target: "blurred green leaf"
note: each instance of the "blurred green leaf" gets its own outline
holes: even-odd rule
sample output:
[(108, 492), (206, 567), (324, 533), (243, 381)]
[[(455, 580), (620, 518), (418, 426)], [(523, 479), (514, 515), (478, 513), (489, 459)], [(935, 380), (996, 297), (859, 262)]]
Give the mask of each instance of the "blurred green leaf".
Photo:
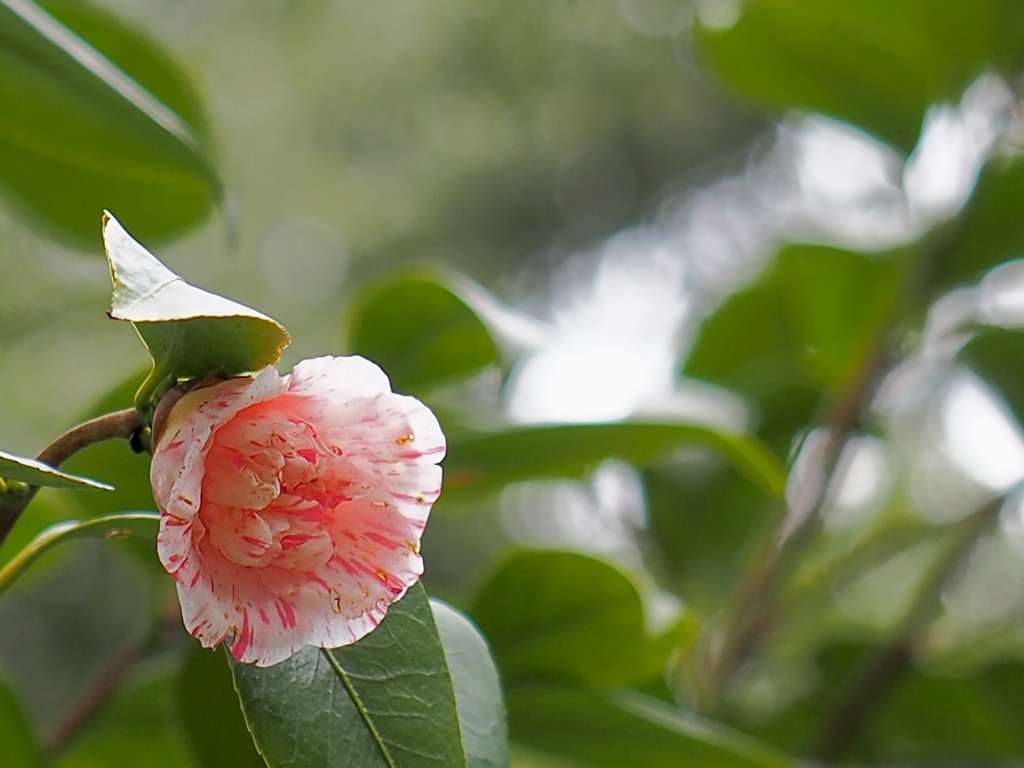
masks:
[(506, 683), (538, 677), (603, 686), (640, 684), (664, 672), (670, 655), (689, 640), (677, 624), (656, 638), (647, 633), (642, 603), (636, 587), (627, 576), (606, 562), (577, 553), (554, 551), (522, 551), (512, 554), (486, 582), (475, 600), (471, 615), (488, 638)]
[(901, 252), (868, 255), (826, 246), (793, 245), (783, 248), (755, 283), (726, 300), (703, 324), (696, 344), (684, 366), (684, 374), (713, 382), (751, 398), (758, 405), (764, 422), (759, 431), (772, 446), (787, 447), (795, 431), (808, 423), (822, 391), (839, 391), (864, 364), (893, 309), (905, 260)]
[(801, 348), (804, 376), (808, 381), (838, 391), (854, 376), (871, 350), (896, 301), (902, 261), (897, 254), (868, 255), (840, 249), (814, 246), (792, 246), (779, 253), (775, 276), (787, 297), (789, 310)]
[(960, 357), (999, 391), (1003, 396), (1015, 415), (1019, 424), (1024, 424), (1024, 330), (990, 327), (979, 331), (961, 350)]
[(958, 101), (963, 90), (977, 77), (991, 70), (1013, 75), (1024, 40), (1024, 8), (1014, 0), (982, 0), (967, 5), (959, 0), (861, 0), (847, 3), (819, 3), (802, 0), (760, 0), (743, 4), (735, 23), (697, 25), (699, 48), (722, 83), (750, 100), (776, 110), (799, 108), (820, 112), (857, 125), (908, 153), (916, 144), (924, 116), (930, 104)]
[(853, 640), (816, 649), (812, 647), (806, 655), (789, 664), (764, 662), (751, 666), (747, 677), (780, 692), (779, 703), (774, 706), (757, 706), (749, 689), (741, 686), (731, 692), (730, 700), (720, 715), (722, 720), (784, 750), (803, 755), (815, 747), (825, 723), (835, 710), (839, 702), (878, 651), (878, 646)]
[(996, 157), (983, 169), (973, 193), (960, 217), (949, 226), (947, 243), (941, 251), (941, 260), (935, 265), (934, 286), (938, 293), (953, 286), (976, 281), (988, 270), (1003, 262), (1024, 256), (1024, 217), (1019, 216), (1024, 203), (1024, 156), (1010, 158)]
[[(801, 347), (798, 330), (790, 314), (786, 294), (770, 268), (757, 282), (730, 297), (703, 322), (696, 344), (685, 363), (684, 371), (687, 375), (714, 382), (759, 401), (791, 403), (790, 409), (803, 413), (796, 407), (813, 398), (815, 388), (801, 377)], [(778, 409), (765, 407), (766, 416), (771, 417)]]
[(597, 768), (621, 768), (625, 766), (643, 766), (647, 768), (677, 768), (681, 766), (700, 766), (704, 768), (796, 768), (796, 761), (750, 737), (633, 691), (598, 692), (556, 683), (517, 684), (507, 691), (510, 728), (513, 740), (539, 751), (568, 758), (575, 765)]
[(17, 481), (43, 487), (113, 490), (112, 486), (91, 479), (70, 474), (33, 459), (16, 456), (0, 451), (0, 475), (3, 479)]
[(127, 684), (119, 688), (90, 723), (51, 765), (55, 768), (90, 768), (132, 766), (158, 766), (162, 768), (199, 768), (192, 758), (182, 737), (175, 715), (176, 668), (169, 666), (144, 666), (137, 670)]
[(1024, 734), (1020, 727), (1020, 714), (1024, 709), (1024, 665), (1015, 661), (1004, 661), (972, 674), (943, 675), (937, 672), (914, 670), (894, 688), (891, 695), (879, 703), (851, 755), (854, 759), (920, 765), (945, 763), (958, 765), (1019, 764), (1024, 752)]
[[(89, 706), (85, 701), (100, 688), (122, 680), (121, 675), (131, 669), (161, 621), (153, 599), (153, 582), (142, 567), (126, 556), (120, 545), (94, 539), (85, 539), (51, 553), (33, 571), (34, 578), (19, 581), (0, 601), (0, 667), (20, 695), (21, 703), (44, 744), (52, 740)], [(93, 765), (110, 765), (118, 762), (98, 760)], [(83, 732), (75, 742), (76, 746), (86, 736)], [(150, 765), (150, 760), (132, 764)], [(89, 724), (98, 727), (101, 719)]]
[(648, 526), (641, 534), (650, 545), (648, 551), (656, 557), (651, 570), (666, 577), (667, 584), (689, 604), (706, 614), (714, 613), (735, 590), (740, 574), (750, 566), (751, 560), (777, 528), (780, 507), (725, 463), (700, 457), (694, 460), (661, 464), (646, 469), (643, 474), (648, 516)]
[(143, 387), (156, 388), (167, 379), (202, 378), (217, 374), (232, 375), (253, 371), (277, 362), (290, 341), (287, 331), (276, 321), (254, 310), (222, 297), (191, 286), (167, 268), (141, 245), (109, 214), (104, 215), (103, 234), (114, 286), (110, 317), (131, 322), (148, 348), (154, 362), (154, 371)]
[(107, 58), (171, 110), (202, 139), (208, 138), (208, 127), (204, 107), (191, 79), (186, 74), (184, 69), (155, 43), (133, 28), (119, 15), (81, 0), (35, 0), (38, 5)]
[(105, 208), (115, 209), (147, 237), (168, 236), (198, 223), (220, 196), (219, 183), (203, 146), (198, 102), (181, 73), (156, 46), (125, 27), (113, 16), (84, 3), (59, 0), (47, 3), (54, 15), (30, 0), (0, 0), (0, 134), (0, 180), (33, 214), (52, 229), (83, 245), (95, 237), (97, 216)]
[[(948, 672), (911, 662), (890, 669), (881, 691), (874, 693), (866, 720), (855, 729), (840, 757), (859, 765), (895, 764), (904, 765), (1016, 765), (1024, 751), (1024, 738), (1019, 727), (1019, 713), (1024, 705), (1024, 666), (1018, 661), (1001, 661), (971, 669)], [(740, 707), (722, 715), (732, 723), (784, 749), (805, 754), (819, 744), (824, 728), (886, 647), (877, 643), (846, 641), (819, 648), (809, 668), (794, 686), (792, 678), (801, 673), (786, 665), (778, 673), (788, 678), (780, 688), (801, 691), (799, 696), (780, 696), (778, 705), (767, 710), (763, 704), (745, 712)], [(781, 682), (761, 675), (760, 686), (778, 686)]]
[(351, 352), (361, 354), (378, 363), (388, 374), (396, 391), (414, 391), (440, 385), (475, 373), (490, 366), (507, 366), (525, 349), (537, 345), (544, 334), (540, 324), (504, 304), (477, 284), (458, 274), (429, 269), (413, 269), (370, 286), (357, 296), (349, 313), (344, 347)]
[(0, 744), (2, 744), (4, 764), (16, 768), (35, 768), (42, 765), (41, 755), (27, 720), (13, 691), (0, 678)]
[(204, 768), (264, 768), (265, 764), (257, 752), (245, 723), (233, 685), (231, 672), (225, 652), (213, 652), (193, 643), (178, 679), (178, 712), (187, 739), (198, 765)]
[[(43, 492), (36, 496), (0, 547), (0, 569), (21, 552), (37, 535), (50, 526), (72, 517), (79, 512), (77, 506), (73, 501), (69, 504), (61, 503), (65, 500), (54, 494)], [(67, 498), (71, 499), (82, 494), (68, 494)]]
[(0, 594), (7, 590), (17, 577), (44, 553), (58, 544), (85, 537), (119, 538), (129, 536), (143, 536), (154, 540), (158, 529), (160, 518), (159, 514), (154, 512), (127, 512), (119, 514), (96, 518), (85, 521), (65, 521), (54, 525), (44, 530), (0, 570)]
[(475, 626), (462, 614), (442, 602), (431, 599), (430, 603), (433, 615), (441, 640), (455, 695), (467, 768), (499, 768), (509, 765), (507, 724), (498, 672), (486, 641)]
[(707, 425), (689, 424), (621, 422), (617, 423), (551, 425), (512, 428), (502, 432), (460, 435), (450, 440), (445, 465), (445, 493), (449, 499), (461, 492), (494, 490), (507, 483), (542, 478), (581, 476), (607, 458), (618, 458), (641, 465), (652, 462), (674, 450), (696, 446), (716, 450), (732, 461), (743, 474), (773, 495), (781, 495), (785, 480), (785, 470), (772, 453), (754, 438), (728, 433)]
[(365, 289), (356, 299), (350, 311), (345, 349), (373, 360), (386, 371), (396, 391), (414, 391), (420, 388), (470, 374), (486, 367), (500, 363), (500, 353), (484, 323), (444, 277), (432, 272), (416, 271), (403, 274)]
[(362, 768), (370, 766), (435, 766), (445, 768), (468, 765), (462, 744), (458, 712), (450, 674), (425, 591), (418, 583), (404, 598), (392, 606), (381, 625), (356, 644), (332, 650), (309, 648), (274, 666), (263, 668), (232, 662), (232, 670), (245, 716), (258, 749), (270, 768)]

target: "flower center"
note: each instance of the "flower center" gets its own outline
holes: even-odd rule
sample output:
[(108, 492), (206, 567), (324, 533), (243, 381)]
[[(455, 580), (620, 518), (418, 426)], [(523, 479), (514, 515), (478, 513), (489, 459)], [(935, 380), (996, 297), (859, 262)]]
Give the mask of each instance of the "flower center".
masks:
[(290, 420), (280, 414), (259, 413), (259, 404), (242, 411), (214, 435), (207, 455), (200, 515), (210, 541), (228, 560), (245, 567), (262, 567), (273, 565), (287, 569), (308, 570), (320, 568), (333, 554), (332, 540), (322, 524), (325, 511), (331, 507), (318, 477), (332, 453), (321, 444), (309, 424)]

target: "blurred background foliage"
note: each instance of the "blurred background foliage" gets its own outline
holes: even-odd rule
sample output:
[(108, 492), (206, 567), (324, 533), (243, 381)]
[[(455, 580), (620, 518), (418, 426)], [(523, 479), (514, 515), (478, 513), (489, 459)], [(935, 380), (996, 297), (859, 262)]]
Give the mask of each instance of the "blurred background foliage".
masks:
[[(466, 610), (489, 638), (503, 678), (516, 766), (789, 766), (805, 759), (861, 765), (1023, 765), (1024, 445), (1024, 335), (1024, 170), (1019, 85), (1024, 56), (1024, 7), (1015, 1), (605, 0), (598, 2), (293, 2), (45, 1), (42, 5), (148, 90), (140, 95), (24, 22), (25, 0), (0, 1), (0, 261), (0, 341), (8, 374), (0, 380), (0, 447), (27, 455), (81, 416), (127, 406), (147, 361), (132, 333), (102, 316), (111, 291), (98, 234), (104, 207), (188, 281), (259, 308), (293, 333), (283, 365), (323, 353), (360, 352), (380, 362), (397, 386), (434, 406), (450, 439), (445, 490), (424, 542), (427, 589)], [(169, 582), (143, 543), (83, 543), (50, 556), (0, 602), (0, 739), (23, 765), (257, 765), (238, 720), (213, 733), (189, 702), (231, 701), (226, 666), (210, 664), (181, 633)], [(151, 506), (145, 459), (105, 444), (74, 460), (68, 469), (116, 484), (116, 494), (43, 492), (0, 552), (1, 563), (51, 521)]]

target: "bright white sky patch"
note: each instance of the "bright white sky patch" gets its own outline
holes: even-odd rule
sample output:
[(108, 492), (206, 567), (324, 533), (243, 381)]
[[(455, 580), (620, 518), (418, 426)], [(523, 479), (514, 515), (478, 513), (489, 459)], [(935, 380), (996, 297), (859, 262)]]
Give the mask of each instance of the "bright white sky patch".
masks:
[(843, 448), (834, 481), (829, 490), (829, 505), (826, 522), (826, 528), (837, 529), (860, 522), (869, 514), (876, 510), (887, 494), (892, 480), (884, 444), (875, 438), (867, 436), (856, 436)]
[(961, 115), (950, 106), (933, 107), (928, 116), (921, 142), (908, 162), (904, 177), (905, 188), (910, 205), (918, 212), (928, 215), (933, 212), (938, 215), (955, 213), (967, 198), (973, 185), (978, 166), (977, 151), (971, 136), (967, 132)]
[(891, 188), (897, 158), (885, 147), (859, 130), (845, 124), (822, 118), (809, 118), (802, 121), (797, 128), (800, 152), (797, 159), (797, 172), (800, 183), (808, 195), (819, 196), (835, 203), (851, 202), (873, 196), (879, 189)]
[(1005, 491), (1020, 481), (1024, 475), (1024, 439), (1005, 406), (973, 375), (961, 375), (952, 385), (950, 393), (942, 411), (942, 422), (946, 448), (954, 461), (974, 480), (998, 492)]
[(966, 91), (959, 106), (939, 105), (929, 110), (925, 120), (920, 142), (908, 161), (904, 174), (904, 186), (909, 204), (914, 213), (928, 220), (955, 214), (967, 200), (974, 186), (979, 169), (996, 141), (1004, 115), (1012, 103), (1012, 96), (1004, 82), (995, 76), (980, 79)]
[(520, 364), (513, 377), (508, 408), (513, 419), (525, 422), (566, 421), (581, 422), (623, 419), (651, 398), (662, 397), (673, 389), (677, 330), (683, 311), (679, 261), (674, 262), (643, 232), (627, 232), (607, 243), (593, 284), (573, 287), (574, 292), (562, 298), (561, 307), (556, 311), (548, 344)]
[(1019, 259), (1001, 265), (989, 273), (983, 280), (980, 287), (980, 309), (983, 316), (989, 323), (1011, 327), (1024, 327), (1024, 259)]
[(734, 25), (739, 19), (742, 9), (742, 0), (702, 0), (697, 7), (697, 14), (700, 21), (709, 28), (719, 30), (726, 29)]
[(853, 126), (819, 116), (800, 118), (782, 129), (773, 162), (785, 173), (793, 174), (795, 184), (790, 192), (776, 195), (767, 201), (778, 213), (782, 221), (780, 234), (787, 239), (822, 241), (858, 248), (876, 249), (907, 240), (915, 234), (908, 215), (905, 197), (898, 183), (902, 169), (901, 158), (892, 148)]

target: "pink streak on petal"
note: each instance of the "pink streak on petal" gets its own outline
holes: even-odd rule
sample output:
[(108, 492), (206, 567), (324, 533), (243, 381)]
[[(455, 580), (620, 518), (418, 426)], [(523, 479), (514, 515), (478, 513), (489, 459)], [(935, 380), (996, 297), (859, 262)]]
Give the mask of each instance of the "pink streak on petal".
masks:
[(283, 600), (278, 600), (275, 604), (283, 627), (290, 629), (296, 628), (297, 620), (295, 611), (291, 604)]
[(249, 661), (248, 652), (252, 644), (254, 636), (254, 630), (249, 621), (248, 611), (243, 607), (241, 614), (242, 616), (242, 625), (236, 634), (230, 648), (232, 654), (238, 661)]
[(159, 442), (154, 449), (150, 475), (156, 500), (162, 512), (188, 519), (198, 511), (201, 500), (201, 489), (205, 468), (205, 455), (210, 437), (214, 430), (229, 420), (240, 410), (253, 403), (278, 394), (284, 384), (275, 369), (267, 367), (254, 379), (232, 379), (187, 393), (172, 409)]
[(378, 366), (359, 356), (345, 357), (323, 357), (300, 361), (286, 379), (288, 393), (327, 403), (343, 403), (347, 401), (376, 397), (385, 393), (390, 393), (390, 383), (386, 375)]

